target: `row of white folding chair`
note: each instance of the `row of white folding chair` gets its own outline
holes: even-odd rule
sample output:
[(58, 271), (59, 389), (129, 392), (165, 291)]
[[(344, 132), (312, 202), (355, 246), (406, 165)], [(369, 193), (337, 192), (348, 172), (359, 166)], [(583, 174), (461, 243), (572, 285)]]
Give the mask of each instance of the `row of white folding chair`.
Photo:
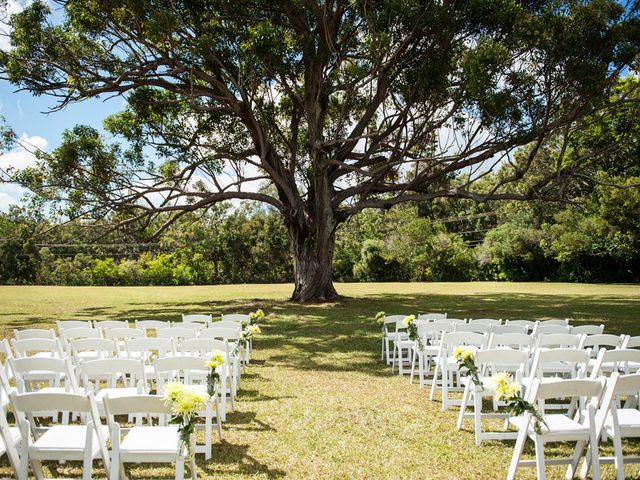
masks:
[[(41, 461), (57, 461), (74, 460), (83, 462), (83, 479), (91, 479), (93, 459), (101, 459), (110, 479), (127, 478), (123, 469), (123, 463), (176, 463), (175, 479), (183, 480), (186, 449), (179, 440), (178, 426), (166, 425), (172, 410), (160, 395), (139, 395), (114, 398), (106, 397), (107, 425), (103, 425), (92, 393), (36, 393), (12, 394), (12, 401), (16, 408), (18, 428), (9, 428), (4, 413), (0, 414), (0, 436), (9, 448), (11, 462), (18, 480), (27, 480), (29, 463), (37, 480), (43, 478)], [(79, 415), (80, 423), (73, 425), (53, 425), (44, 429), (33, 423), (33, 416), (45, 408), (61, 412), (72, 412)], [(158, 417), (158, 426), (140, 424), (124, 429), (115, 421), (116, 416), (145, 413), (145, 418)], [(195, 479), (195, 460), (192, 456), (191, 465), (192, 479)], [(111, 457), (107, 448), (108, 440), (111, 440)], [(122, 439), (122, 432), (126, 432)]]
[[(608, 379), (602, 377), (587, 379), (564, 380), (546, 384), (536, 379), (526, 397), (527, 401), (539, 405), (550, 399), (572, 398), (574, 403), (581, 405), (573, 416), (559, 414), (549, 415), (543, 414), (545, 425), (538, 434), (532, 424), (533, 419), (530, 413), (510, 419), (510, 423), (518, 428), (517, 438), (507, 478), (511, 480), (515, 478), (518, 466), (536, 466), (538, 479), (544, 480), (546, 476), (545, 468), (547, 464), (559, 465), (568, 464), (566, 478), (572, 478), (578, 470), (579, 463), (587, 446), (588, 448), (580, 473), (580, 478), (585, 478), (591, 469), (592, 479), (600, 479), (600, 463), (614, 463), (616, 471), (616, 479), (621, 480), (625, 478), (624, 463), (639, 462), (640, 457), (625, 457), (622, 448), (622, 438), (640, 438), (640, 412), (635, 403), (640, 387), (640, 374), (636, 373), (621, 375), (615, 371)], [(547, 462), (544, 453), (544, 443), (563, 441), (577, 442), (571, 458), (555, 458)], [(613, 439), (614, 457), (599, 457), (599, 439), (608, 437)], [(534, 440), (536, 461), (522, 461), (521, 458), (527, 438)], [(631, 406), (622, 405), (621, 396), (633, 400)]]

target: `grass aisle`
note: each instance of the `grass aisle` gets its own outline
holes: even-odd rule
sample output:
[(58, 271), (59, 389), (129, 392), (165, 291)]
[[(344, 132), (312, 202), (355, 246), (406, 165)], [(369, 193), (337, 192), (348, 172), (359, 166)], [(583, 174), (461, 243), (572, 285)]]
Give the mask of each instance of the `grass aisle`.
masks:
[[(228, 414), (223, 443), (214, 443), (214, 456), (211, 462), (198, 461), (199, 478), (390, 479), (504, 478), (513, 442), (483, 442), (483, 447), (475, 447), (470, 419), (461, 433), (455, 430), (456, 411), (441, 412), (439, 402), (430, 402), (426, 391), (408, 383), (407, 377), (392, 376), (379, 360), (379, 332), (371, 317), (381, 309), (390, 314), (446, 310), (450, 316), (520, 318), (570, 317), (587, 322), (607, 323), (606, 331), (639, 334), (640, 288), (636, 286), (541, 284), (452, 283), (448, 284), (372, 284), (338, 285), (339, 292), (352, 297), (337, 305), (301, 306), (285, 302), (291, 285), (259, 285), (200, 287), (0, 287), (0, 326), (5, 336), (11, 336), (12, 329), (51, 324), (57, 319), (133, 319), (153, 318), (176, 320), (182, 312), (228, 313), (262, 308), (270, 315), (263, 324), (263, 335), (255, 341), (255, 360), (244, 374), (236, 412)], [(173, 478), (172, 468), (140, 466), (128, 469), (131, 478)], [(55, 475), (80, 474), (74, 466), (56, 469)], [(0, 466), (0, 478), (9, 478), (10, 470), (5, 459)], [(627, 478), (640, 478), (638, 466), (627, 468)], [(519, 478), (535, 478), (533, 469), (522, 469)], [(563, 469), (549, 469), (550, 478), (562, 478)], [(615, 478), (611, 467), (605, 467), (604, 478)]]

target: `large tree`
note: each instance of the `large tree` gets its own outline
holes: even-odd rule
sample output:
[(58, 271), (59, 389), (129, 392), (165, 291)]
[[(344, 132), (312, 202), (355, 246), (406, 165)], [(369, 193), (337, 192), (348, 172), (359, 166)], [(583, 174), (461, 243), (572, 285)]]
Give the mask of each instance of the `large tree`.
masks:
[[(127, 103), (125, 110), (104, 120), (104, 128), (118, 139), (107, 143), (95, 128), (79, 126), (67, 132), (56, 151), (41, 154), (38, 167), (12, 175), (49, 202), (61, 201), (67, 215), (111, 219), (120, 225), (133, 225), (161, 232), (184, 213), (232, 199), (256, 200), (270, 205), (282, 213), (291, 239), (295, 281), (294, 300), (318, 301), (336, 298), (331, 269), (336, 227), (364, 208), (389, 208), (398, 203), (447, 197), (477, 200), (524, 199), (559, 199), (582, 164), (558, 160), (548, 174), (520, 189), (506, 188), (525, 176), (538, 149), (551, 137), (569, 138), (587, 115), (612, 107), (610, 91), (618, 78), (634, 69), (640, 43), (637, 3), (609, 0), (81, 0), (56, 0), (54, 12), (38, 1), (9, 19), (12, 48), (0, 54), (0, 74), (21, 88), (60, 99), (54, 110), (92, 97), (123, 96)], [(504, 173), (492, 185), (477, 181), (499, 165)], [(513, 162), (513, 150), (528, 145), (526, 159)]]

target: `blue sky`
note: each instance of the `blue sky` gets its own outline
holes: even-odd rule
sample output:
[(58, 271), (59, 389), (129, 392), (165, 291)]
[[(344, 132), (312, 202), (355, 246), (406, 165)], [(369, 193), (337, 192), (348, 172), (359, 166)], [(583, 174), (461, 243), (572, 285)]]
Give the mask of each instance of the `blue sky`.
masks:
[[(62, 132), (66, 129), (70, 128), (77, 124), (86, 124), (101, 129), (103, 119), (107, 116), (122, 109), (124, 105), (124, 99), (117, 97), (104, 101), (96, 99), (68, 106), (64, 110), (50, 113), (50, 109), (56, 105), (55, 99), (45, 96), (36, 97), (27, 92), (16, 92), (17, 87), (5, 81), (0, 80), (0, 113), (4, 118), (6, 123), (13, 129), (23, 142), (50, 151), (59, 145)], [(32, 153), (18, 147), (16, 150), (0, 156), (0, 167), (5, 169), (11, 166), (22, 167), (32, 164), (34, 160)], [(18, 204), (25, 191), (15, 185), (0, 184), (0, 211), (7, 211), (10, 204)]]

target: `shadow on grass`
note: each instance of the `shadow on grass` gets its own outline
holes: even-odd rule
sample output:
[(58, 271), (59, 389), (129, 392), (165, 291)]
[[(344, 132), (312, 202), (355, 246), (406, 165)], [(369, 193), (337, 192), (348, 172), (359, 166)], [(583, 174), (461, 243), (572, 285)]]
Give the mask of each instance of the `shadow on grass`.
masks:
[(285, 470), (271, 468), (264, 464), (258, 461), (247, 452), (251, 446), (247, 445), (231, 444), (223, 441), (213, 445), (213, 458), (216, 462), (198, 462), (198, 467), (200, 467), (206, 475), (211, 475), (212, 479), (220, 476), (221, 471), (230, 472), (238, 474), (249, 474), (253, 476), (264, 475), (268, 478), (280, 478), (286, 475)]

